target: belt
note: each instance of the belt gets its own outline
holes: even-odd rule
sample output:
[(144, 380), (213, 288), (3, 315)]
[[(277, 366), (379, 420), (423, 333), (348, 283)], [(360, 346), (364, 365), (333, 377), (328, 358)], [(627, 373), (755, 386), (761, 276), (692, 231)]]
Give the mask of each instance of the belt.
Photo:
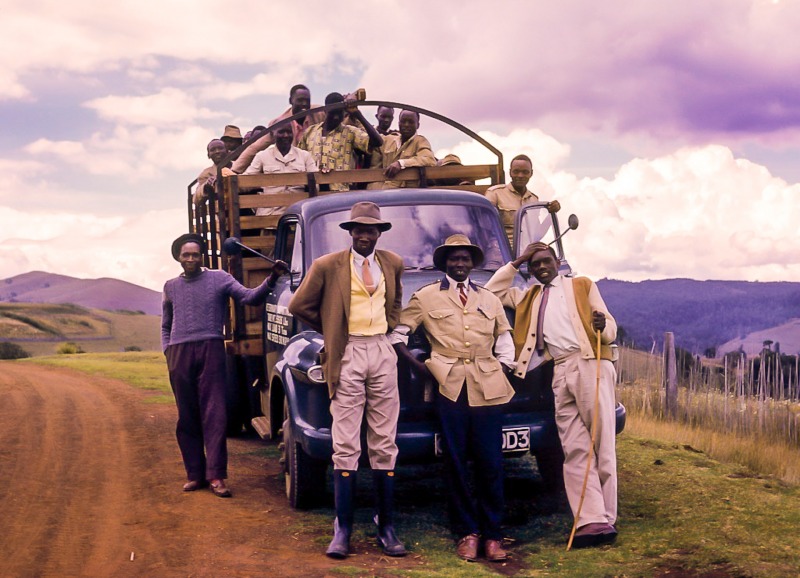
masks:
[(468, 359), (473, 360), (477, 358), (488, 357), (493, 357), (492, 351), (481, 348), (473, 347), (466, 349), (455, 349), (443, 347), (435, 347), (431, 349), (433, 353), (438, 353), (450, 357), (454, 357), (462, 359)]

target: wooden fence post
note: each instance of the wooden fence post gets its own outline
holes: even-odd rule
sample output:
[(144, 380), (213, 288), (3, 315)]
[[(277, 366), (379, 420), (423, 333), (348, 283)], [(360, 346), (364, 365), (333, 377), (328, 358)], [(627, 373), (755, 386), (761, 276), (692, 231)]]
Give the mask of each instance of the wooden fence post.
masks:
[(664, 335), (664, 374), (665, 406), (666, 414), (672, 418), (676, 418), (678, 407), (677, 382), (677, 370), (674, 337), (673, 332), (666, 332)]

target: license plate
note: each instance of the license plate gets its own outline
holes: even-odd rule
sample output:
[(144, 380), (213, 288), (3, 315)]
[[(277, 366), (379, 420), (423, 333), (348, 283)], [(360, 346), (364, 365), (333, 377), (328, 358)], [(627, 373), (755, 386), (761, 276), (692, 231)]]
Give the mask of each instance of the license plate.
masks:
[[(530, 449), (530, 427), (504, 427), (502, 431), (502, 451), (505, 453), (510, 453), (526, 451)], [(435, 433), (435, 456), (442, 456), (441, 438), (441, 434)]]

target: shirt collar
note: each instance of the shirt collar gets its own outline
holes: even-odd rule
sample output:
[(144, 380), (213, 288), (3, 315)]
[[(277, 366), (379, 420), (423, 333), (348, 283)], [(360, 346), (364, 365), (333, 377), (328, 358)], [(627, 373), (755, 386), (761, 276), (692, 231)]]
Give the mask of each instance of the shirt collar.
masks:
[[(440, 290), (450, 290), (451, 285), (456, 289), (458, 282), (451, 278), (449, 275), (445, 274), (445, 277), (441, 280), (440, 285)], [(471, 289), (477, 291), (478, 289), (476, 285), (468, 278), (463, 282), (463, 283)]]
[(357, 266), (363, 266), (363, 261), (366, 259), (370, 259), (371, 262), (375, 262), (375, 253), (374, 251), (366, 257), (358, 253), (351, 247), (350, 251), (352, 256), (353, 256), (354, 262)]

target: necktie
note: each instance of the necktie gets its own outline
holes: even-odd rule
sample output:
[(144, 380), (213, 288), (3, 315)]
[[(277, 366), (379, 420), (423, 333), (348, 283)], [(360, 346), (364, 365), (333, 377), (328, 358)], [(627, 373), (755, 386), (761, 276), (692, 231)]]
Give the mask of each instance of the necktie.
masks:
[(465, 287), (464, 283), (458, 283), (457, 286), (459, 293), (460, 299), (463, 306), (466, 306), (468, 298), (465, 292)]
[(368, 259), (365, 258), (363, 262), (362, 269), (362, 279), (370, 296), (374, 293), (376, 289), (375, 283), (373, 278), (371, 272)]
[(549, 293), (550, 285), (545, 285), (542, 291), (542, 296), (538, 312), (536, 332), (536, 349), (537, 353), (542, 354), (545, 348), (544, 342), (543, 329), (545, 310), (547, 304)]

